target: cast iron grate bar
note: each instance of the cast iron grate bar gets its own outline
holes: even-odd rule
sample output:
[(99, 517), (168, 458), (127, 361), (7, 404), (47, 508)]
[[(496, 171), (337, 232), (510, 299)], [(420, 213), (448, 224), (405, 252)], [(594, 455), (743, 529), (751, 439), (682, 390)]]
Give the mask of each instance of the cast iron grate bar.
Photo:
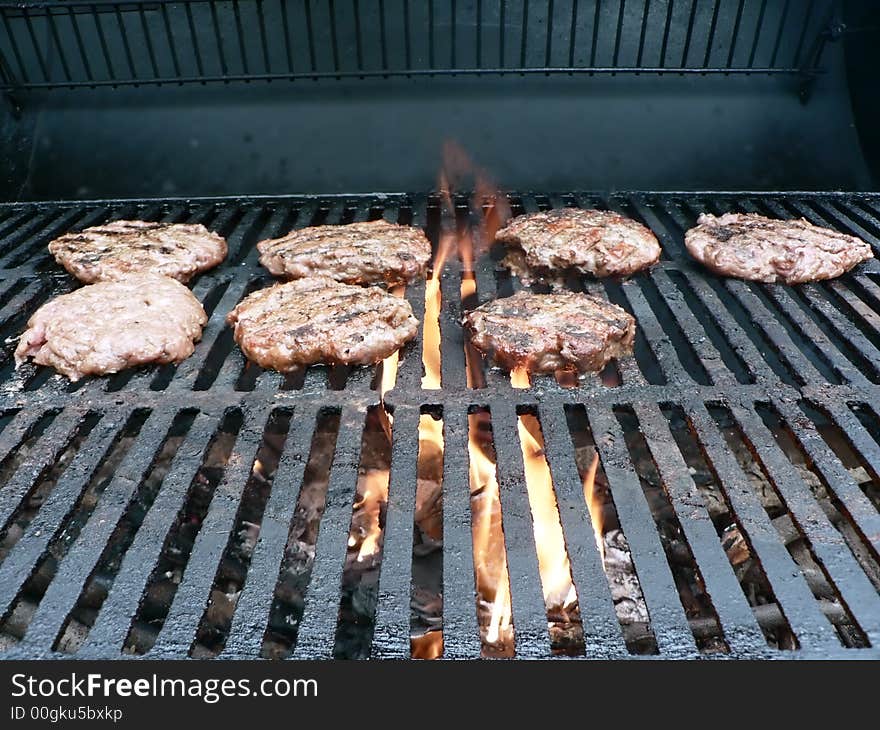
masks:
[[(131, 651), (165, 657), (263, 655), (300, 495), (306, 494), (312, 440), (323, 413), (339, 414), (339, 438), (325, 458), (330, 480), (302, 593), (285, 606), (290, 653), (294, 658), (340, 655), (348, 548), (367, 412), (382, 407), (393, 417), (388, 495), (379, 512), (382, 552), (377, 561), (377, 598), (364, 620), (372, 657), (409, 657), (413, 588), (420, 415), (442, 417), (442, 566), (436, 576), (441, 592), (443, 658), (487, 656), (475, 573), (468, 452), (470, 412), (491, 420), (512, 611), (513, 655), (548, 658), (554, 650), (535, 538), (538, 515), (531, 506), (516, 419), (525, 413), (538, 418), (585, 641), (577, 653), (590, 657), (626, 657), (634, 651), (611, 586), (619, 576), (599, 552), (567, 408), (583, 408), (647, 615), (646, 631), (662, 657), (700, 656), (707, 634), (723, 642), (732, 657), (875, 655), (880, 634), (880, 514), (876, 501), (880, 461), (880, 390), (880, 268), (871, 261), (835, 282), (790, 289), (726, 281), (706, 273), (683, 252), (683, 234), (702, 210), (755, 209), (775, 215), (800, 215), (880, 243), (880, 197), (837, 194), (508, 195), (516, 212), (594, 205), (633, 215), (656, 231), (665, 253), (656, 269), (621, 283), (574, 277), (567, 286), (618, 301), (635, 313), (642, 334), (635, 358), (620, 360), (609, 373), (572, 383), (541, 375), (519, 390), (506, 375), (478, 361), (459, 322), (465, 309), (523, 287), (489, 251), (477, 250), (472, 274), (476, 297), (462, 301), (466, 260), (457, 248), (477, 236), (485, 203), (456, 194), (449, 210), (439, 194), (17, 204), (0, 205), (0, 410), (0, 518), (0, 588), (4, 597), (0, 644), (4, 656), (120, 657)], [(255, 242), (302, 226), (379, 219), (416, 224), (452, 248), (440, 278), (441, 388), (423, 390), (423, 333), (400, 351), (395, 383), (380, 404), (380, 368), (313, 368), (287, 375), (263, 371), (245, 362), (225, 325), (225, 316), (248, 292), (273, 282), (256, 261)], [(26, 320), (41, 303), (77, 286), (44, 252), (47, 242), (64, 230), (120, 217), (200, 221), (230, 238), (230, 261), (192, 282), (193, 291), (209, 308), (209, 322), (193, 357), (177, 366), (146, 368), (73, 384), (31, 363), (15, 370), (10, 356)], [(227, 614), (211, 597), (220, 570), (239, 570), (225, 552), (253, 490), (247, 489), (269, 416), (278, 408), (293, 415), (268, 492), (261, 497), (259, 533)], [(769, 596), (749, 595), (688, 461), (666, 414), (672, 409), (684, 414), (752, 557), (766, 576)], [(718, 621), (690, 611), (658, 515), (643, 480), (650, 460)], [(786, 512), (783, 519), (769, 513), (717, 419), (719, 409), (729, 415)], [(179, 586), (153, 574), (177, 548), (179, 519), (202, 515), (186, 529), (194, 541), (181, 554)], [(131, 413), (150, 413), (111, 474), (101, 468)], [(54, 553), (93, 477), (108, 480), (64, 549)], [(155, 462), (185, 410), (194, 415), (166, 464)], [(822, 574), (817, 577), (794, 559), (780, 524), (799, 540)], [(204, 621), (223, 626), (225, 644), (212, 652), (198, 643)], [(215, 482), (206, 459), (216, 438), (226, 439), (229, 454)], [(421, 321), (426, 312), (426, 281), (415, 281), (404, 293)], [(145, 507), (136, 498), (155, 468), (160, 485)], [(768, 636), (789, 630), (795, 651), (780, 651)], [(860, 467), (847, 462), (831, 428), (839, 429)], [(864, 648), (847, 648), (848, 630), (862, 632)], [(242, 426), (223, 431), (228, 413), (241, 413)], [(767, 408), (779, 416), (779, 428), (765, 418)], [(87, 419), (98, 419), (87, 435), (79, 436)]]

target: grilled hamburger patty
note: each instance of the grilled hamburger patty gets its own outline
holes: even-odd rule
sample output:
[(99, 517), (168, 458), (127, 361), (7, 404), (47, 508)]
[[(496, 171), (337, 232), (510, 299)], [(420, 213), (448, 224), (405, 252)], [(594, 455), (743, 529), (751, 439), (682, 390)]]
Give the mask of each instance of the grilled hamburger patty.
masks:
[(838, 277), (859, 263), (873, 257), (871, 247), (859, 238), (814, 225), (805, 220), (775, 220), (755, 214), (728, 213), (719, 217), (709, 214), (701, 214), (697, 226), (686, 233), (685, 242), (690, 253), (705, 266), (715, 272), (723, 275), (770, 283), (782, 281), (789, 285)]
[(67, 233), (49, 243), (49, 250), (55, 258), (68, 272), (85, 283), (115, 279), (133, 273), (152, 273), (165, 275), (185, 283), (194, 276), (221, 263), (227, 255), (227, 245), (225, 239), (200, 224), (182, 224), (122, 220), (87, 228), (77, 233)]
[(522, 367), (533, 373), (550, 373), (560, 370), (574, 370), (580, 372), (598, 372), (613, 358), (631, 354), (635, 336), (635, 320), (623, 309), (594, 296), (580, 293), (535, 294), (522, 290), (511, 297), (491, 301), (466, 314), (463, 322), (474, 345), (501, 367), (509, 370)]
[(424, 275), (431, 253), (431, 246), (421, 229), (378, 220), (371, 222), (361, 222), (344, 225), (328, 225), (298, 229), (281, 238), (265, 240), (256, 245), (261, 254), (260, 261), (273, 275), (296, 279), (318, 276), (326, 276), (341, 282), (352, 284), (399, 284), (406, 283)]
[(661, 250), (657, 239), (651, 231), (635, 221), (610, 211), (563, 208), (516, 217), (496, 233), (496, 240), (512, 246), (512, 251), (505, 263), (515, 274), (540, 277), (549, 272), (572, 269), (598, 277), (629, 275), (658, 262)]
[(168, 277), (154, 274), (134, 274), (114, 280), (89, 285), (51, 300), (38, 309), (30, 319), (15, 352), (16, 366), (20, 365), (29, 357), (39, 364), (53, 367), (75, 382), (85, 375), (112, 373), (141, 364), (178, 362), (191, 355), (207, 318), (202, 305), (187, 287)]
[(263, 367), (285, 372), (300, 366), (322, 363), (364, 365), (376, 363), (391, 354), (416, 335), (418, 326), (409, 303), (374, 287), (362, 287), (343, 284), (326, 277), (314, 277), (280, 284), (252, 293), (236, 306), (227, 316), (227, 322), (234, 327), (234, 338), (248, 358)]

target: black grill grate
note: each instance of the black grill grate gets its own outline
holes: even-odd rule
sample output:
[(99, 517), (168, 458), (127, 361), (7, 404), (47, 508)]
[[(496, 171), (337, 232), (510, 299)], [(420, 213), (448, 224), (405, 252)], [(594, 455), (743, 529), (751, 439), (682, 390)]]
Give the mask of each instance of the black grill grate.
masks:
[(524, 74), (744, 74), (801, 75), (806, 81), (820, 73), (824, 46), (841, 31), (839, 0), (815, 0), (805, 3), (734, 0), (695, 0), (689, 3), (652, 3), (648, 0), (480, 0), (474, 4), (440, 0), (425, 4), (399, 0), (376, 3), (312, 0), (293, 6), (280, 0), (242, 0), (231, 3), (209, 0), (125, 2), (0, 2), (0, 89), (15, 90), (110, 87), (219, 82), (267, 82), (280, 80)]
[[(247, 291), (270, 282), (256, 262), (255, 241), (300, 226), (383, 217), (424, 226), (435, 246), (443, 233), (475, 231), (478, 216), (464, 196), (449, 211), (435, 195), (32, 204), (0, 207), (0, 476), (0, 641), (6, 657), (149, 655), (259, 657), (271, 633), (294, 658), (341, 655), (343, 580), (368, 410), (379, 403), (376, 372), (320, 369), (284, 376), (246, 364), (223, 319)], [(453, 256), (442, 274), (442, 390), (422, 390), (421, 337), (402, 352), (397, 382), (385, 400), (393, 414), (389, 500), (380, 513), (383, 541), (377, 582), (365, 603), (367, 654), (379, 657), (409, 656), (419, 416), (427, 411), (443, 419), (442, 549), (442, 617), (444, 657), (475, 657), (482, 652), (475, 597), (468, 477), (468, 414), (480, 409), (491, 416), (511, 591), (516, 657), (548, 657), (552, 655), (516, 417), (529, 412), (539, 419), (579, 607), (586, 656), (630, 656), (634, 639), (623, 630), (594, 537), (573, 440), (577, 422), (586, 423), (649, 616), (643, 639), (666, 657), (698, 656), (710, 646), (732, 657), (876, 656), (880, 627), (880, 273), (875, 260), (838, 281), (791, 288), (708, 277), (683, 251), (683, 233), (700, 211), (747, 210), (805, 218), (865, 237), (880, 255), (880, 198), (864, 194), (508, 195), (514, 212), (569, 205), (609, 207), (641, 219), (659, 235), (665, 254), (656, 269), (624, 282), (571, 281), (571, 286), (601, 292), (634, 312), (642, 334), (634, 359), (617, 363), (617, 372), (570, 387), (550, 377), (537, 378), (529, 389), (513, 389), (505, 376), (484, 369), (482, 387), (467, 387), (460, 293), (463, 263)], [(193, 357), (179, 366), (138, 370), (74, 385), (30, 364), (14, 371), (9, 357), (27, 317), (45, 300), (74, 286), (46, 253), (47, 240), (61, 231), (124, 216), (203, 222), (230, 239), (230, 261), (193, 284), (211, 317)], [(473, 272), (480, 302), (518, 287), (484, 251)], [(300, 486), (320, 462), (329, 480), (320, 514), (301, 515)], [(305, 568), (286, 589), (278, 570), (299, 560), (291, 527), (299, 519), (315, 540), (302, 549)], [(255, 478), (254, 460), (275, 449), (273, 472), (262, 486)], [(683, 599), (682, 582), (691, 574), (702, 595), (699, 613)], [(424, 316), (425, 285), (420, 281), (405, 292), (420, 319)], [(229, 557), (248, 542), (241, 529), (258, 536), (237, 574)], [(331, 445), (322, 455), (314, 431), (333, 421)], [(735, 540), (752, 559), (746, 576), (728, 546)], [(275, 448), (271, 427), (281, 416), (288, 425)], [(223, 620), (211, 618), (226, 603), (233, 607)], [(258, 509), (242, 506), (256, 494)]]

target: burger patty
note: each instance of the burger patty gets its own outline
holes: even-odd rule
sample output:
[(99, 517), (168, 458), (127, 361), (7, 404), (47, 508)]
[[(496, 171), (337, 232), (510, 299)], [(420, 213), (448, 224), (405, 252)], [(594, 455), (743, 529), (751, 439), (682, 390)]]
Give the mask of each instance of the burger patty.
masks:
[(285, 372), (297, 367), (321, 363), (363, 365), (373, 364), (387, 357), (417, 334), (418, 323), (408, 302), (391, 295), (376, 287), (362, 287), (343, 284), (327, 277), (316, 277), (279, 284), (250, 294), (227, 315), (227, 322), (234, 327), (234, 338), (248, 358), (262, 367)]
[(805, 220), (775, 220), (755, 214), (728, 213), (719, 217), (709, 214), (700, 215), (697, 226), (686, 233), (685, 242), (690, 253), (707, 268), (722, 275), (770, 283), (782, 281), (788, 285), (835, 278), (873, 256), (870, 246), (859, 238), (814, 225)]
[(540, 278), (549, 273), (567, 270), (573, 270), (598, 277), (630, 275), (659, 261), (661, 250), (657, 239), (648, 228), (622, 215), (608, 211), (565, 208), (518, 216), (496, 233), (496, 240), (511, 246), (512, 250), (505, 263), (516, 274), (527, 279)]
[(154, 274), (133, 274), (116, 280), (89, 285), (51, 300), (38, 309), (30, 319), (14, 354), (17, 367), (30, 357), (38, 364), (51, 366), (75, 382), (84, 376), (111, 373), (142, 364), (179, 362), (191, 355), (207, 318), (203, 307), (187, 287), (168, 277)]
[(200, 224), (181, 224), (122, 220), (87, 228), (77, 233), (67, 233), (49, 243), (49, 250), (55, 258), (68, 272), (85, 283), (115, 279), (132, 273), (152, 273), (164, 275), (185, 283), (195, 275), (216, 266), (227, 257), (227, 244), (225, 239)]
[(521, 291), (510, 297), (491, 301), (466, 314), (464, 324), (474, 345), (504, 369), (524, 368), (532, 373), (551, 373), (561, 369), (582, 372), (599, 372), (611, 359), (631, 354), (635, 336), (635, 320), (626, 311), (595, 296), (579, 293), (536, 294)]
[(260, 261), (273, 275), (294, 279), (323, 276), (348, 284), (404, 284), (424, 275), (431, 253), (430, 243), (421, 229), (378, 220), (371, 222), (361, 222), (344, 225), (328, 225), (298, 229), (281, 238), (265, 240), (256, 245), (261, 254)]

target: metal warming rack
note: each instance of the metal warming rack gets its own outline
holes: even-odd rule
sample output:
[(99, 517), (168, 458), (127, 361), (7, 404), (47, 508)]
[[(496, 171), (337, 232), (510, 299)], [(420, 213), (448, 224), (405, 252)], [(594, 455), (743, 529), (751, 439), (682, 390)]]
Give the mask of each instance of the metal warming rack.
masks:
[[(622, 282), (569, 281), (571, 287), (598, 291), (633, 312), (640, 328), (634, 359), (619, 362), (617, 385), (592, 378), (573, 388), (545, 376), (519, 391), (501, 374), (486, 370), (484, 387), (468, 388), (461, 318), (462, 261), (452, 257), (441, 276), (442, 390), (422, 390), (422, 337), (403, 350), (396, 384), (385, 400), (394, 417), (389, 496), (370, 656), (408, 658), (419, 416), (440, 413), (444, 421), (442, 622), (445, 658), (479, 657), (468, 483), (468, 412), (486, 408), (491, 415), (507, 549), (517, 657), (550, 657), (551, 649), (516, 423), (517, 413), (533, 413), (540, 421), (581, 614), (586, 657), (629, 657), (602, 568), (573, 450), (570, 421), (579, 412), (592, 434), (641, 587), (659, 657), (699, 656), (707, 621), (686, 614), (652, 503), (645, 496), (645, 461), (632, 459), (634, 437), (646, 448), (711, 605), (708, 614), (732, 657), (877, 657), (880, 634), (878, 477), (880, 470), (880, 273), (875, 260), (837, 281), (789, 288), (711, 277), (688, 258), (682, 236), (700, 211), (753, 210), (776, 216), (799, 216), (861, 236), (880, 254), (880, 196), (834, 194), (510, 195), (513, 213), (563, 206), (609, 206), (649, 224), (663, 244), (663, 261), (651, 271)], [(244, 495), (272, 415), (283, 411), (290, 423), (271, 488), (247, 518), (261, 526), (219, 657), (258, 657), (279, 587), (279, 575), (317, 423), (328, 414), (338, 418), (338, 431), (308, 586), (291, 634), (290, 653), (297, 658), (332, 657), (340, 618), (341, 585), (366, 414), (380, 402), (373, 369), (345, 371), (315, 367), (293, 378), (247, 366), (223, 320), (247, 291), (270, 281), (256, 261), (255, 241), (296, 227), (382, 217), (425, 227), (435, 249), (442, 234), (463, 235), (477, 219), (468, 199), (456, 199), (453, 214), (435, 196), (239, 199), (10, 204), (0, 207), (0, 324), (5, 346), (0, 372), (0, 524), (21, 529), (0, 563), (0, 632), (10, 635), (3, 658), (69, 656), (58, 643), (75, 614), (85, 629), (76, 657), (129, 656), (129, 635), (144, 619), (155, 631), (147, 657), (179, 658), (191, 655), (233, 534), (241, 525)], [(50, 258), (45, 245), (56, 234), (107, 220), (130, 217), (204, 223), (229, 238), (229, 261), (193, 283), (211, 318), (193, 357), (179, 365), (125, 372), (72, 385), (39, 367), (12, 368), (11, 352), (28, 316), (48, 298), (75, 286)], [(714, 479), (770, 590), (772, 604), (750, 605), (696, 483), (705, 471)], [(822, 599), (755, 492), (731, 439), (738, 439), (764, 471), (796, 536), (806, 545), (834, 602)], [(164, 616), (143, 617), (144, 595), (164, 562), (176, 531), (197, 530)], [(510, 293), (516, 285), (485, 251), (473, 271), (479, 302)], [(226, 459), (196, 488), (209, 453), (223, 433), (229, 434)], [(764, 633), (781, 625), (796, 638), (789, 651), (769, 646)], [(417, 282), (405, 292), (420, 320), (424, 315), (425, 284)], [(149, 475), (162, 454), (169, 465), (159, 485)], [(796, 466), (781, 433), (804, 458)], [(200, 515), (189, 527), (181, 516)]]

